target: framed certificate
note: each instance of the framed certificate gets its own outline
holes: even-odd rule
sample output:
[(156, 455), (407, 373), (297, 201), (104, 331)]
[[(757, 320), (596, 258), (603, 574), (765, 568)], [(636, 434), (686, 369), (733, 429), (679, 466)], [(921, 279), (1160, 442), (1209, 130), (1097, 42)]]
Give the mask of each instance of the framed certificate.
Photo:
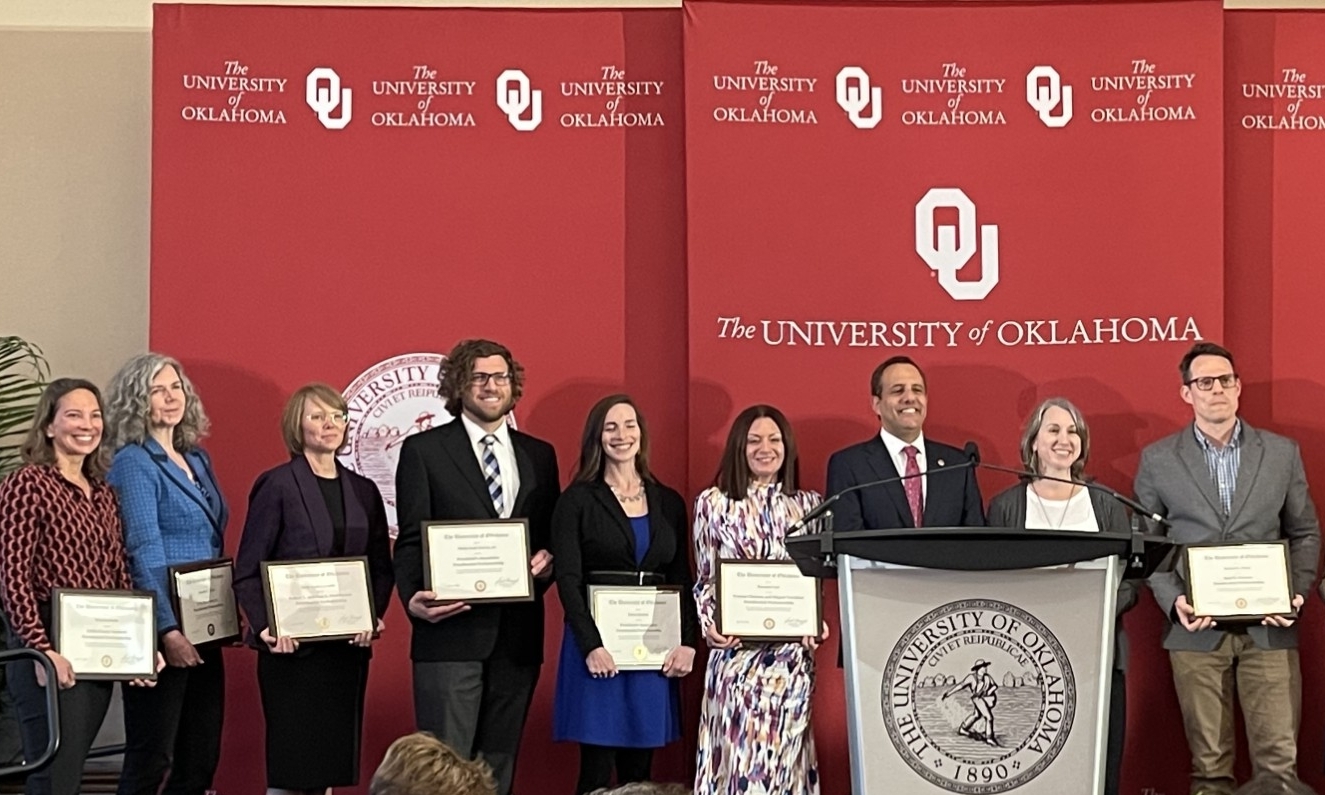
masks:
[(1295, 617), (1288, 540), (1262, 542), (1197, 544), (1186, 546), (1183, 553), (1186, 572), (1187, 598), (1197, 616), (1227, 621), (1253, 621), (1272, 615)]
[(317, 641), (349, 639), (360, 633), (376, 631), (376, 622), (371, 593), (367, 557), (352, 557), (276, 562), (264, 561), (261, 565), (261, 577), (268, 614), (269, 633), (277, 637), (286, 636), (303, 641)]
[(818, 636), (822, 629), (822, 602), (819, 580), (804, 576), (794, 562), (779, 560), (748, 560), (724, 559), (718, 564), (716, 622), (720, 635), (758, 641), (799, 642), (804, 636)]
[(603, 648), (611, 655), (618, 670), (661, 670), (668, 654), (681, 643), (681, 592), (678, 586), (643, 587), (589, 585), (588, 590), (590, 610), (603, 641)]
[(492, 603), (533, 601), (535, 597), (527, 519), (455, 521), (431, 521), (423, 523), (421, 536), (424, 556), (424, 589), (437, 593), (436, 603), (457, 602), (488, 602)]
[(172, 567), (168, 571), (172, 604), (181, 632), (189, 642), (196, 646), (234, 641), (240, 637), (240, 626), (236, 601), (233, 590), (234, 570), (230, 557)]
[(52, 642), (55, 650), (69, 662), (79, 680), (110, 680), (155, 679), (157, 646), (154, 593), (139, 591), (111, 590), (105, 591), (55, 588), (52, 592)]

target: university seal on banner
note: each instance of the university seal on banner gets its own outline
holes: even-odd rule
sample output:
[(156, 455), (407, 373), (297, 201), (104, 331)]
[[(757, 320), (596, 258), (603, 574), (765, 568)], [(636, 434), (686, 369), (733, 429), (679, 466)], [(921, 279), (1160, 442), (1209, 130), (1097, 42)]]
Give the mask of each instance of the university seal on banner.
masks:
[(349, 421), (349, 443), (339, 459), (345, 466), (374, 481), (382, 494), (392, 537), (397, 535), (395, 476), (401, 444), (410, 436), (448, 422), (451, 418), (438, 391), (440, 370), (446, 357), (433, 353), (414, 353), (397, 356), (375, 364), (356, 378), (343, 393), (348, 406)]
[(1060, 642), (1040, 620), (1021, 608), (996, 600), (970, 599), (944, 604), (912, 624), (895, 645), (884, 670), (881, 698), (884, 722), (896, 751), (919, 776), (946, 791), (963, 795), (991, 795), (1014, 791), (1045, 771), (1063, 749), (1073, 725), (1077, 695), (1073, 671)]

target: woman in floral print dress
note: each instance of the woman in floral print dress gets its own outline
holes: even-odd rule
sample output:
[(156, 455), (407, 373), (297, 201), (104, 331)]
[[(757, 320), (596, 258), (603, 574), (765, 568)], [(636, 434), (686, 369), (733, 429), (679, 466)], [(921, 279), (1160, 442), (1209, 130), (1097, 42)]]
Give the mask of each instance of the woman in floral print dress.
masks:
[(784, 415), (772, 406), (758, 405), (741, 412), (732, 425), (714, 486), (702, 493), (696, 500), (694, 536), (698, 572), (694, 591), (701, 625), (710, 648), (699, 731), (695, 795), (818, 795), (819, 779), (810, 719), (814, 669), (814, 651), (827, 635), (826, 624), (820, 638), (805, 637), (800, 643), (747, 643), (718, 634), (714, 621), (717, 565), (721, 559), (789, 559), (785, 543), (787, 529), (821, 500), (817, 493), (797, 489), (796, 447), (791, 428)]

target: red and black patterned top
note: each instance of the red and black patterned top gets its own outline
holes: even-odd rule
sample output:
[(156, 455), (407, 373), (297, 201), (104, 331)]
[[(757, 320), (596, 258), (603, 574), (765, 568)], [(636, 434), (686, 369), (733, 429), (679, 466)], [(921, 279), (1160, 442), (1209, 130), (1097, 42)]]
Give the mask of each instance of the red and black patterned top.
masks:
[(8, 617), (13, 631), (25, 645), (45, 652), (52, 646), (39, 611), (39, 605), (50, 600), (53, 587), (106, 590), (131, 589), (118, 502), (112, 488), (102, 480), (91, 480), (92, 494), (90, 498), (77, 485), (66, 480), (53, 465), (27, 465), (0, 481), (0, 602)]

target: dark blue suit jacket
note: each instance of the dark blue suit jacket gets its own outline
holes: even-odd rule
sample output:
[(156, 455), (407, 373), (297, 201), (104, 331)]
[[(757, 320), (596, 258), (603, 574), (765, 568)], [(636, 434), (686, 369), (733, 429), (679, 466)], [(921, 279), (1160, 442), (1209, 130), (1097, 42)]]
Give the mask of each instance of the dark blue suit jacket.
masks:
[[(926, 493), (922, 524), (927, 527), (985, 526), (983, 505), (973, 466), (947, 472), (943, 470), (967, 462), (967, 456), (959, 449), (925, 439)], [(834, 508), (833, 530), (895, 529), (915, 527), (902, 482), (870, 487), (842, 496)], [(881, 437), (876, 434), (873, 438), (834, 453), (828, 462), (827, 491), (830, 496), (854, 485), (900, 476)]]
[[(261, 578), (261, 562), (333, 557), (334, 530), (329, 510), (306, 457), (300, 456), (259, 476), (251, 492), (246, 520), (235, 564), (235, 592), (250, 628), (249, 644), (265, 649), (257, 635), (269, 625)], [(343, 556), (368, 556), (373, 604), (376, 613), (380, 618), (388, 608), (394, 580), (390, 554), (389, 528), (380, 492), (372, 481), (337, 464), (344, 497), (346, 523)]]

